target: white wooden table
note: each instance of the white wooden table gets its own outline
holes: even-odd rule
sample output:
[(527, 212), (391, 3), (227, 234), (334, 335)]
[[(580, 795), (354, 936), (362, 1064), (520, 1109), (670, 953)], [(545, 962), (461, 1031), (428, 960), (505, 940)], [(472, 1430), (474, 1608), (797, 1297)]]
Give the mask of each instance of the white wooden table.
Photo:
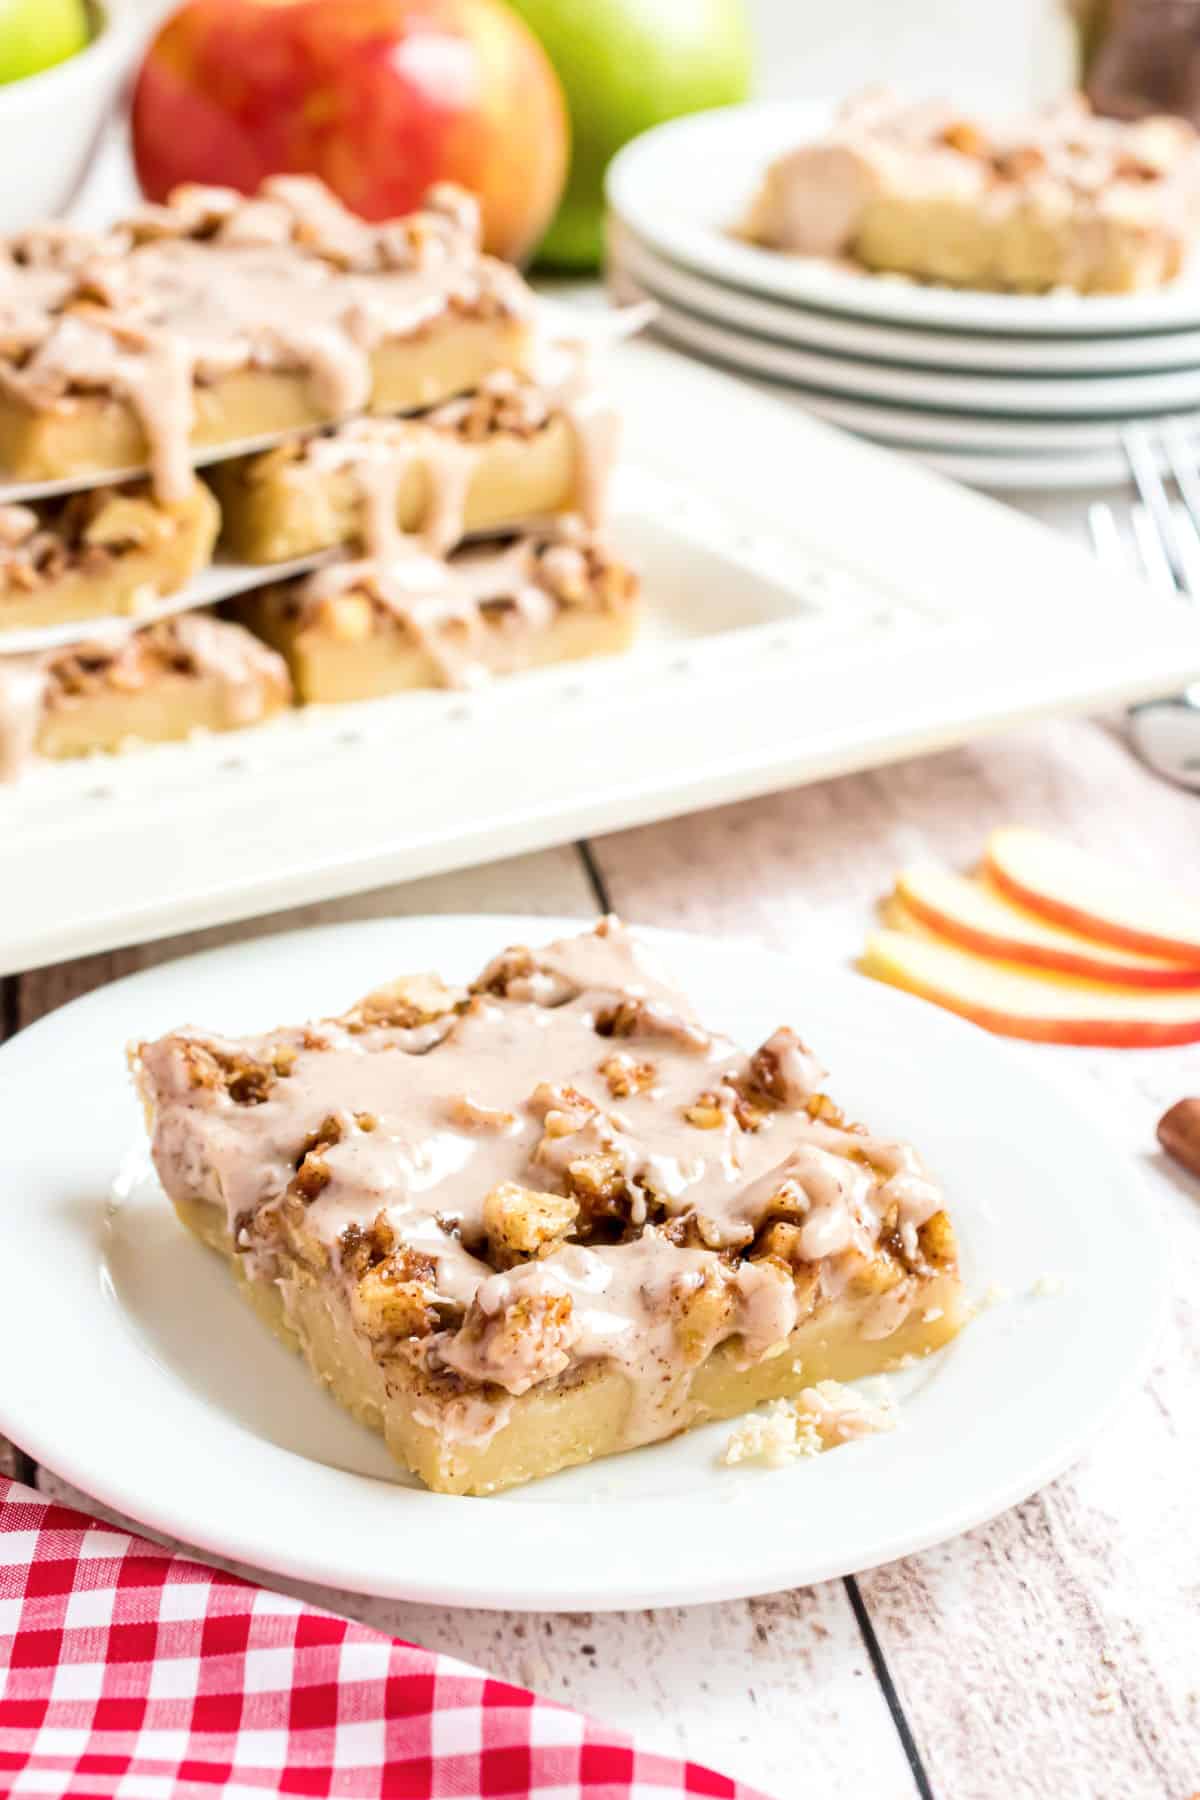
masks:
[[(647, 1744), (699, 1758), (787, 1800), (902, 1800), (914, 1794), (950, 1800), (1198, 1800), (1200, 1771), (1200, 1188), (1158, 1153), (1152, 1128), (1163, 1107), (1186, 1091), (1200, 1092), (1200, 1051), (1100, 1052), (1029, 1050), (1030, 1057), (1065, 1058), (1103, 1089), (1111, 1115), (1152, 1185), (1173, 1243), (1174, 1311), (1146, 1384), (1078, 1467), (1020, 1508), (946, 1546), (855, 1578), (747, 1602), (639, 1613), (558, 1616), (456, 1612), (295, 1587), (315, 1600), (578, 1705), (638, 1733)], [(1130, 758), (1117, 732), (1100, 723), (1059, 723), (895, 767), (255, 923), (98, 956), (6, 981), (2, 1025), (9, 1032), (111, 977), (203, 945), (319, 919), (430, 911), (536, 911), (587, 915), (611, 906), (628, 918), (848, 958), (897, 865), (918, 851), (969, 862), (990, 825), (1016, 820), (1048, 827), (1200, 889), (1200, 801), (1158, 782)], [(4, 1465), (53, 1495), (93, 1507), (52, 1474), (0, 1444)]]

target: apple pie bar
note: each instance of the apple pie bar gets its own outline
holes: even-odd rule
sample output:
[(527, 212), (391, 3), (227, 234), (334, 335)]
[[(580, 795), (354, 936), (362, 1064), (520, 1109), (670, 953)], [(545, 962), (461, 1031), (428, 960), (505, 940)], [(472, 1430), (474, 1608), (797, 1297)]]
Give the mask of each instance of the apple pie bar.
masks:
[(0, 656), (0, 780), (13, 780), (34, 759), (60, 759), (125, 748), (130, 743), (180, 740), (200, 731), (220, 732), (253, 725), (288, 706), (291, 689), (284, 660), (242, 628), (201, 613), (183, 613), (145, 627), (35, 654)]
[(146, 483), (94, 487), (73, 495), (37, 503), (0, 505), (0, 646), (5, 630), (32, 628), (139, 613), (159, 599), (180, 590), (209, 560), (219, 527), (218, 507), (208, 489), (195, 479), (179, 503), (159, 503)]
[(359, 419), (324, 435), (296, 440), (266, 452), (220, 465), (209, 474), (221, 501), (225, 544), (241, 559), (261, 563), (283, 561), (356, 540), (371, 554), (398, 529), (419, 534), (426, 547), (439, 555), (453, 548), (466, 533), (492, 530), (568, 510), (580, 511), (592, 525), (599, 523), (618, 436), (615, 411), (571, 386), (551, 387), (511, 370), (498, 370), (485, 377), (473, 393), (458, 397), (415, 419)]
[(570, 516), (546, 530), (437, 559), (405, 539), (388, 555), (333, 564), (300, 579), (257, 590), (231, 603), (235, 615), (286, 657), (301, 702), (334, 702), (374, 698), (416, 688), (473, 686), (490, 677), (625, 650), (633, 643), (639, 616), (639, 584), (632, 569), (609, 553), (601, 538)]
[(434, 1490), (488, 1494), (836, 1379), (853, 1379), (931, 1352), (953, 1338), (967, 1317), (953, 1231), (941, 1192), (912, 1149), (847, 1121), (825, 1091), (823, 1070), (790, 1028), (780, 1027), (751, 1056), (703, 1025), (621, 925), (610, 918), (575, 939), (500, 953), (465, 990), (429, 974), (393, 981), (336, 1018), (237, 1040), (188, 1027), (130, 1050), (162, 1185), (185, 1225), (228, 1258), (249, 1300), (357, 1419), (383, 1432), (391, 1452)]
[(1162, 286), (1179, 273), (1200, 225), (1200, 137), (1184, 120), (1162, 116), (1130, 123), (1094, 116), (1082, 96), (1074, 96), (1030, 120), (990, 124), (945, 103), (907, 103), (884, 91), (873, 91), (849, 102), (828, 134), (780, 156), (770, 167), (741, 230), (767, 248), (851, 261), (867, 269), (969, 288), (1039, 292), (1062, 287), (1084, 293), (1126, 292)]
[(251, 199), (222, 188), (183, 187), (166, 206), (145, 206), (101, 239), (62, 226), (34, 229), (0, 244), (0, 470), (10, 479), (63, 478), (150, 464), (160, 498), (178, 501), (191, 483), (191, 452), (317, 425), (364, 410), (387, 413), (427, 407), (471, 388), (496, 367), (523, 367), (530, 348), (531, 296), (516, 270), (480, 253), (477, 204), (461, 190), (442, 184), (430, 191), (423, 212), (377, 225), (358, 219), (313, 177), (276, 176)]

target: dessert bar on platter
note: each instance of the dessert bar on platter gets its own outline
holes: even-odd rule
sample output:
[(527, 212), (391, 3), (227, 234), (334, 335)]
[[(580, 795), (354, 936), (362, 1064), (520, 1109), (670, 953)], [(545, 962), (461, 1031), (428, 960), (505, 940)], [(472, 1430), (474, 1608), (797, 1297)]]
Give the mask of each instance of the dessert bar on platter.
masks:
[(633, 643), (640, 613), (638, 580), (629, 566), (610, 554), (601, 538), (572, 517), (551, 528), (438, 558), (404, 547), (398, 552), (330, 565), (312, 575), (254, 592), (231, 604), (235, 615), (286, 657), (299, 701), (309, 703), (366, 699), (416, 688), (474, 686), (493, 676), (625, 650)]
[(906, 102), (886, 90), (870, 90), (847, 103), (829, 133), (783, 154), (772, 163), (739, 231), (765, 248), (850, 261), (869, 270), (976, 289), (1041, 292), (1063, 287), (1083, 293), (1127, 292), (1160, 287), (1178, 275), (1200, 229), (1200, 138), (1189, 123), (1166, 115), (1128, 122), (1094, 116), (1083, 96), (1074, 96), (1032, 117), (1005, 122), (985, 120), (947, 102)]
[(0, 657), (0, 781), (15, 779), (38, 759), (54, 760), (128, 748), (133, 744), (185, 739), (196, 733), (240, 729), (270, 717), (290, 704), (291, 688), (286, 665), (279, 655), (240, 626), (198, 612), (184, 613), (132, 632), (109, 635), (30, 655)]
[(588, 388), (578, 359), (562, 353), (565, 370), (538, 378), (509, 370), (492, 372), (472, 391), (413, 419), (361, 419), (324, 433), (217, 466), (210, 475), (221, 504), (224, 542), (232, 553), (250, 562), (277, 562), (357, 541), (370, 550), (397, 529), (419, 535), (427, 549), (448, 551), (464, 536), (566, 511), (578, 511), (592, 525), (602, 518), (619, 425), (614, 410)]
[(750, 1055), (707, 1027), (615, 919), (572, 940), (502, 951), (465, 990), (426, 973), (390, 982), (338, 1017), (239, 1039), (187, 1027), (130, 1051), (160, 1181), (184, 1224), (228, 1259), (248, 1300), (342, 1403), (434, 1490), (485, 1495), (836, 1379), (853, 1379), (932, 1352), (955, 1336), (967, 1312), (945, 1197), (915, 1151), (847, 1120), (826, 1092), (824, 1070), (784, 1024)]
[(0, 466), (13, 477), (55, 478), (150, 463), (161, 498), (179, 499), (190, 482), (190, 452), (278, 431), (297, 430), (362, 411), (400, 412), (434, 404), (472, 387), (494, 367), (522, 367), (531, 341), (529, 291), (515, 270), (480, 253), (476, 203), (455, 187), (433, 188), (422, 212), (374, 226), (352, 215), (316, 179), (273, 177), (250, 199), (223, 188), (183, 187), (163, 206), (146, 206), (101, 236), (53, 224), (8, 239), (0, 272)]
[(195, 477), (179, 502), (159, 503), (144, 480), (116, 487), (94, 486), (66, 496), (32, 504), (0, 505), (0, 649), (5, 631), (138, 614), (154, 602), (181, 589), (209, 562), (220, 524), (218, 506), (208, 488)]

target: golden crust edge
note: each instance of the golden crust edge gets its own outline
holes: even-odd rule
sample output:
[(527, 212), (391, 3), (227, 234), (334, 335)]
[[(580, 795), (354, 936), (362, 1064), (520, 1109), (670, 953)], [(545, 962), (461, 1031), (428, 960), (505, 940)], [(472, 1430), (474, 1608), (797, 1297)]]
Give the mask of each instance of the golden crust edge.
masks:
[[(292, 1318), (277, 1287), (252, 1281), (230, 1239), (222, 1209), (204, 1199), (176, 1196), (172, 1202), (183, 1225), (199, 1240), (231, 1263), (239, 1291), (278, 1339), (305, 1358), (316, 1378), (355, 1419), (382, 1434), (394, 1458), (434, 1492), (467, 1497), (491, 1494), (629, 1449), (621, 1438), (633, 1392), (627, 1379), (612, 1366), (596, 1365), (549, 1390), (536, 1389), (511, 1401), (510, 1419), (485, 1444), (451, 1444), (411, 1415), (412, 1386), (403, 1384), (404, 1366), (386, 1372), (345, 1316), (336, 1320), (327, 1283), (302, 1271), (292, 1293)], [(883, 1340), (865, 1340), (858, 1332), (861, 1303), (835, 1303), (798, 1326), (779, 1353), (744, 1370), (736, 1366), (736, 1345), (722, 1343), (694, 1371), (680, 1431), (702, 1423), (741, 1416), (767, 1400), (793, 1397), (803, 1388), (825, 1379), (847, 1381), (892, 1370), (909, 1357), (921, 1359), (953, 1341), (972, 1311), (959, 1274), (953, 1269), (920, 1279), (910, 1311), (898, 1330)], [(348, 1348), (354, 1368), (345, 1368)]]

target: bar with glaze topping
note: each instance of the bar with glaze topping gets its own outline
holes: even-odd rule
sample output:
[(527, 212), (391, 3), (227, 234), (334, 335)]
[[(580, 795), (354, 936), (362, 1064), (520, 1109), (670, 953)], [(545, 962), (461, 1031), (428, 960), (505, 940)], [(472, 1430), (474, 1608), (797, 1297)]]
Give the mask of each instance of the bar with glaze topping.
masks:
[(578, 939), (501, 953), (466, 990), (427, 975), (391, 983), (337, 1018), (237, 1041), (190, 1028), (136, 1047), (131, 1057), (161, 1182), (186, 1225), (230, 1258), (250, 1299), (354, 1414), (383, 1433), (396, 1456), (439, 1491), (486, 1494), (818, 1383), (874, 1372), (947, 1343), (966, 1317), (953, 1234), (940, 1190), (913, 1150), (848, 1123), (826, 1094), (820, 1065), (786, 1026), (750, 1055), (702, 1025), (623, 927), (609, 919)]
[(534, 378), (503, 369), (486, 376), (475, 390), (415, 418), (357, 420), (319, 436), (295, 440), (258, 455), (218, 465), (209, 475), (221, 502), (224, 544), (236, 555), (251, 562), (280, 562), (342, 544), (357, 543), (369, 557), (389, 547), (397, 530), (415, 534), (432, 554), (446, 554), (468, 533), (512, 528), (530, 519), (578, 510), (592, 526), (600, 523), (617, 446), (618, 421), (614, 410), (589, 390), (584, 370), (573, 359), (558, 379)]
[(401, 412), (429, 406), (472, 388), (495, 367), (523, 367), (529, 350), (531, 297), (517, 271), (480, 253), (476, 202), (458, 188), (431, 189), (424, 212), (373, 226), (349, 213), (321, 183), (309, 177), (276, 176), (249, 200), (227, 189), (184, 187), (166, 205), (144, 207), (102, 236), (51, 225), (19, 234), (0, 247), (0, 472), (9, 479), (54, 479), (150, 464), (160, 497), (178, 500), (190, 482), (191, 453), (258, 436), (310, 427), (361, 411)]
[(0, 651), (4, 632), (136, 614), (183, 587), (209, 562), (219, 525), (219, 512), (210, 491), (195, 479), (182, 499), (171, 505), (157, 501), (145, 481), (89, 488), (78, 494), (36, 503), (0, 505)]
[(115, 631), (61, 648), (22, 655), (0, 656), (0, 781), (13, 780), (37, 759), (55, 760), (124, 749), (129, 742), (163, 742), (185, 738), (196, 732), (241, 729), (270, 717), (290, 704), (291, 691), (286, 665), (276, 653), (240, 626), (196, 612), (182, 613), (135, 631)]
[(476, 686), (492, 678), (555, 663), (622, 652), (632, 644), (640, 616), (639, 584), (634, 572), (572, 515), (498, 545), (472, 546), (446, 558), (429, 555), (416, 541), (396, 532), (392, 548), (374, 557), (338, 562), (299, 579), (256, 590), (230, 604), (233, 613), (286, 657), (301, 702), (358, 701), (418, 688)]
[(1084, 293), (1126, 292), (1161, 286), (1178, 275), (1200, 229), (1200, 137), (1185, 120), (1160, 116), (1131, 123), (1094, 116), (1082, 96), (1074, 96), (1036, 116), (1009, 122), (987, 122), (945, 102), (910, 103), (881, 88), (850, 100), (828, 133), (780, 156), (770, 166), (741, 229), (742, 234), (770, 249), (851, 261), (864, 268), (970, 288), (1039, 292), (1061, 287)]

